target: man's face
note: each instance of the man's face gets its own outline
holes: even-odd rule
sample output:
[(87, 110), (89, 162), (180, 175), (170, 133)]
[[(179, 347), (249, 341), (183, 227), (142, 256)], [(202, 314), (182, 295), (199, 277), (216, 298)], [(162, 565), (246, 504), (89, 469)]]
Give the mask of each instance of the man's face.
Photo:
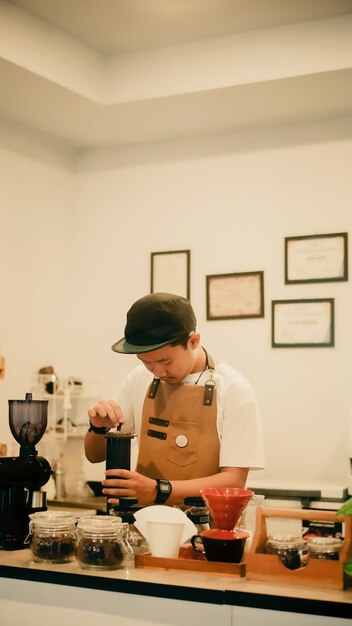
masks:
[(190, 338), (186, 347), (180, 346), (166, 346), (154, 351), (137, 355), (138, 358), (154, 376), (169, 384), (176, 384), (180, 382), (189, 374), (195, 371), (196, 359), (196, 351), (192, 339)]

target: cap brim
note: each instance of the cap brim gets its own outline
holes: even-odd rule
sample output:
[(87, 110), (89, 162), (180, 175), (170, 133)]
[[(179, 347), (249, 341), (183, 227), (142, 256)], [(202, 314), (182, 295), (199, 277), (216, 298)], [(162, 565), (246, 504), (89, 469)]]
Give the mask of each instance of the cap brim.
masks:
[(125, 338), (123, 338), (118, 341), (112, 345), (111, 349), (117, 353), (128, 354), (136, 354), (149, 352), (154, 351), (171, 343), (176, 339), (172, 339), (161, 343), (150, 345), (144, 346), (138, 346), (127, 342)]

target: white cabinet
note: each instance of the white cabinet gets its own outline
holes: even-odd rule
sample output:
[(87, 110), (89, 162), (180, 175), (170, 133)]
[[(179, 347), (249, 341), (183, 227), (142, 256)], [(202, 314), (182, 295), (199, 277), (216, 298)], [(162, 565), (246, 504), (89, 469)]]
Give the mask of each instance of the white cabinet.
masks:
[(163, 589), (161, 585), (159, 596), (147, 596), (136, 594), (106, 591), (55, 584), (4, 578), (0, 583), (0, 611), (1, 623), (5, 626), (15, 626), (19, 623), (24, 623), (28, 626), (50, 623), (50, 626), (59, 626), (73, 622), (87, 626), (95, 626), (106, 622), (111, 626), (186, 626), (200, 624), (204, 626), (272, 626), (346, 626), (351, 622), (346, 618), (263, 609), (250, 606), (233, 606), (225, 604), (216, 604), (163, 597)]

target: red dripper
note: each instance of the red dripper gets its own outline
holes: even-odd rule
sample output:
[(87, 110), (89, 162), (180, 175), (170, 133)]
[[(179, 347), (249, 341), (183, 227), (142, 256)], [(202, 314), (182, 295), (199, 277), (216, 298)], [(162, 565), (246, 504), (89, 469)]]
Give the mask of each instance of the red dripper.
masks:
[(243, 511), (254, 494), (254, 492), (247, 489), (223, 487), (224, 488), (208, 488), (201, 490), (201, 495), (208, 507), (211, 516), (217, 529), (225, 530), (233, 530)]

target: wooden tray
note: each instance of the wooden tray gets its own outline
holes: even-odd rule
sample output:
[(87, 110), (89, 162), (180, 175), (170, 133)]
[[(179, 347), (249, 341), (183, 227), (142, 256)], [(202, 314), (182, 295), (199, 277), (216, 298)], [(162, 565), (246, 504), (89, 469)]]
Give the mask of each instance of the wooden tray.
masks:
[[(352, 584), (343, 571), (343, 563), (351, 558), (352, 554), (351, 535), (352, 516), (337, 516), (335, 512), (331, 511), (292, 509), (286, 509), (258, 507), (255, 532), (250, 550), (246, 554), (246, 575), (248, 580), (267, 581), (277, 583), (337, 589), (345, 589)], [(301, 569), (289, 570), (284, 566), (276, 555), (265, 554), (265, 545), (267, 540), (266, 521), (269, 517), (278, 518), (297, 519), (315, 521), (335, 521), (344, 523), (344, 541), (338, 561), (310, 558), (307, 566)]]
[(178, 558), (167, 558), (155, 557), (147, 553), (135, 556), (135, 567), (152, 567), (166, 569), (171, 569), (220, 574), (228, 576), (241, 577), (245, 576), (246, 567), (244, 562), (238, 563), (212, 562), (208, 561), (203, 557), (199, 558), (199, 554), (191, 547), (181, 547)]

